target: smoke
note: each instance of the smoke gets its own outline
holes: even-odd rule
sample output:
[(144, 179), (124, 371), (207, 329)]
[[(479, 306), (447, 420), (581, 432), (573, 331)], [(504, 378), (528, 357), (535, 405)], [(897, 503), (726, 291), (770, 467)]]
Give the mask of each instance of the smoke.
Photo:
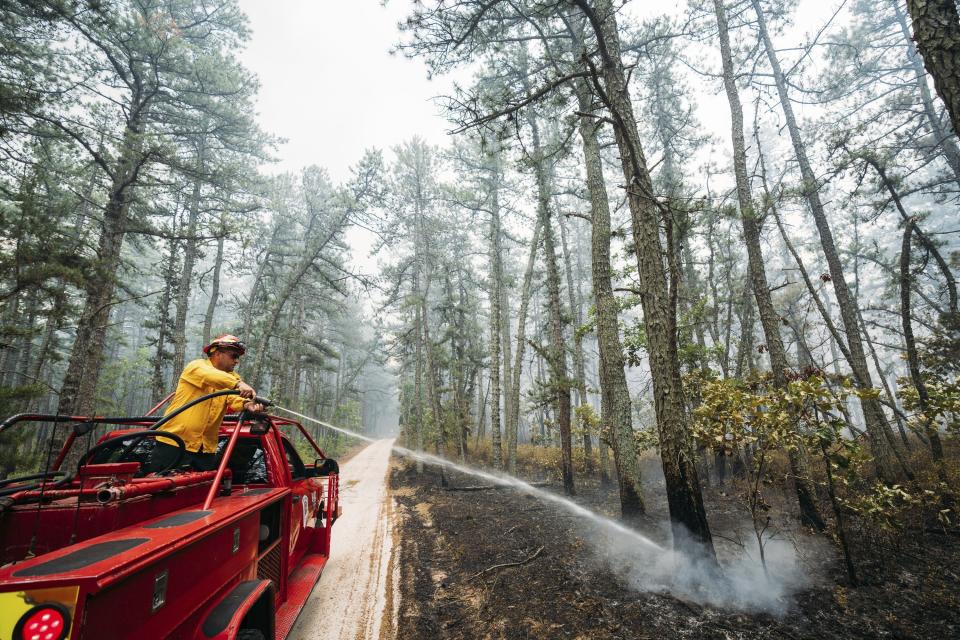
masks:
[[(416, 452), (394, 445), (393, 449), (396, 453), (431, 464), (439, 465), (495, 483), (505, 485), (555, 504), (576, 516), (591, 530), (586, 537), (599, 561), (626, 581), (629, 586), (639, 591), (669, 594), (679, 599), (718, 608), (783, 615), (790, 608), (792, 595), (811, 583), (800, 564), (795, 547), (789, 542), (778, 539), (767, 539), (764, 544), (765, 570), (755, 540), (728, 557), (718, 554), (719, 566), (690, 536), (675, 532), (673, 548), (662, 546), (637, 531), (559, 495), (540, 489), (509, 475), (478, 470), (431, 454)], [(353, 432), (282, 407), (277, 407), (300, 418), (373, 443), (374, 438)]]
[(767, 539), (764, 545), (765, 571), (755, 539), (746, 543), (734, 553), (723, 553), (718, 550), (718, 563), (706, 554), (701, 546), (687, 536), (675, 536), (674, 549), (666, 548), (657, 554), (608, 528), (597, 527), (590, 537), (596, 558), (631, 587), (637, 591), (667, 594), (685, 601), (718, 608), (783, 615), (791, 608), (793, 595), (810, 584), (811, 580), (803, 569), (795, 545), (783, 539)]

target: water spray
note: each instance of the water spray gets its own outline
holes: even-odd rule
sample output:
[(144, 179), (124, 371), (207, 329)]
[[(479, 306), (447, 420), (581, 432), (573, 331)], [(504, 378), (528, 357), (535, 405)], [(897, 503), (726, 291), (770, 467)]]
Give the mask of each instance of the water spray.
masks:
[[(513, 476), (484, 471), (456, 463), (442, 457), (423, 452), (414, 451), (394, 444), (392, 449), (399, 454), (419, 460), (426, 463), (445, 467), (492, 482), (502, 486), (509, 486), (557, 504), (579, 516), (588, 518), (621, 535), (629, 536), (635, 541), (655, 551), (664, 552), (664, 548), (638, 532), (616, 521), (596, 513), (574, 502), (555, 494), (538, 488)], [(298, 413), (275, 405), (277, 409), (285, 411), (298, 417), (347, 435), (359, 438), (372, 443), (375, 439)]]
[[(482, 471), (421, 451), (414, 451), (394, 444), (392, 449), (401, 455), (428, 463), (452, 469), (506, 487), (511, 487), (554, 503), (579, 516), (590, 519), (622, 535), (629, 536), (636, 542), (655, 551), (665, 551), (665, 549), (649, 538), (618, 522), (594, 512), (554, 493), (540, 489), (511, 475)], [(377, 442), (373, 438), (296, 412), (286, 408), (274, 405), (276, 408), (327, 428), (369, 442)]]
[[(406, 457), (451, 469), (503, 486), (507, 486), (557, 505), (575, 515), (590, 521), (607, 534), (612, 534), (611, 546), (619, 549), (612, 552), (610, 548), (600, 549), (599, 553), (611, 561), (611, 569), (621, 573), (636, 589), (667, 593), (686, 599), (715, 606), (782, 613), (785, 609), (785, 598), (788, 594), (787, 584), (773, 584), (764, 571), (757, 573), (758, 568), (744, 563), (726, 567), (723, 578), (717, 575), (711, 563), (663, 546), (631, 528), (556, 494), (539, 488), (508, 474), (488, 472), (457, 463), (437, 455), (412, 450), (392, 444), (393, 451)], [(274, 404), (274, 408), (329, 429), (370, 443), (379, 440)]]

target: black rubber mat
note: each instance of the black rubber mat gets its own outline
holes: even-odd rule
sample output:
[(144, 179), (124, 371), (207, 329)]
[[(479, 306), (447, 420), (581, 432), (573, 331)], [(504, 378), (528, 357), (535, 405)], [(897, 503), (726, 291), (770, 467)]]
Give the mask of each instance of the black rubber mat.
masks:
[(148, 525), (144, 525), (144, 528), (149, 528), (153, 529), (160, 528), (169, 528), (189, 524), (214, 512), (209, 511), (194, 511), (181, 513), (172, 515), (155, 522)]
[(149, 541), (149, 538), (129, 538), (93, 544), (58, 558), (19, 570), (12, 575), (16, 577), (44, 576), (71, 571), (91, 565), (129, 550)]
[(208, 637), (213, 637), (226, 629), (235, 612), (243, 603), (254, 589), (261, 583), (257, 579), (240, 583), (210, 612), (202, 627), (203, 633)]

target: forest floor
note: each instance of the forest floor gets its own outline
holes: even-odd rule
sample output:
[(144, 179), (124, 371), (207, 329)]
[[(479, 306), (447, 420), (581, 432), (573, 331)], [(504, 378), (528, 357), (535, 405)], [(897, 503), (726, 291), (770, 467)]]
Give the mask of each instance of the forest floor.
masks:
[[(633, 559), (634, 573), (625, 572), (616, 553), (596, 542), (596, 531), (563, 507), (511, 489), (457, 490), (485, 483), (448, 471), (444, 488), (438, 469), (429, 467), (419, 476), (410, 462), (394, 459), (389, 480), (398, 516), (400, 586), (397, 637), (469, 639), (580, 638), (585, 639), (698, 638), (960, 638), (960, 538), (929, 533), (872, 563), (862, 562), (862, 585), (850, 587), (832, 543), (791, 529), (791, 518), (775, 523), (782, 542), (769, 545), (772, 577), (778, 588), (766, 586), (762, 570), (747, 582), (720, 585), (720, 600), (738, 589), (766, 600), (765, 611), (750, 610), (750, 606), (714, 606), (698, 603), (715, 596), (670, 595), (670, 586), (639, 587), (646, 562), (655, 567), (659, 558)], [(705, 498), (720, 562), (731, 573), (731, 560), (752, 529), (744, 529), (745, 513), (735, 497), (718, 490), (708, 490)], [(576, 502), (607, 515), (618, 513), (616, 491), (580, 484)], [(649, 517), (637, 526), (653, 539), (665, 543), (666, 500), (648, 504)], [(664, 495), (662, 479), (647, 487), (647, 496)], [(777, 577), (783, 568), (795, 568), (786, 584)], [(777, 594), (771, 607), (769, 588)]]

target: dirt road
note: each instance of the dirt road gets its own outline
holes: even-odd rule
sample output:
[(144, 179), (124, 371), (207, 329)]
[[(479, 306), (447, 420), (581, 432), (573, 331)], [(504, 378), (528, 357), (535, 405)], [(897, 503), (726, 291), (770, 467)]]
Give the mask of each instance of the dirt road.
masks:
[(296, 640), (376, 640), (393, 637), (396, 583), (391, 563), (393, 549), (392, 532), (393, 517), (391, 503), (387, 493), (387, 474), (393, 440), (380, 440), (368, 446), (341, 467), (341, 500), (343, 515), (334, 525), (330, 560), (289, 637)]

